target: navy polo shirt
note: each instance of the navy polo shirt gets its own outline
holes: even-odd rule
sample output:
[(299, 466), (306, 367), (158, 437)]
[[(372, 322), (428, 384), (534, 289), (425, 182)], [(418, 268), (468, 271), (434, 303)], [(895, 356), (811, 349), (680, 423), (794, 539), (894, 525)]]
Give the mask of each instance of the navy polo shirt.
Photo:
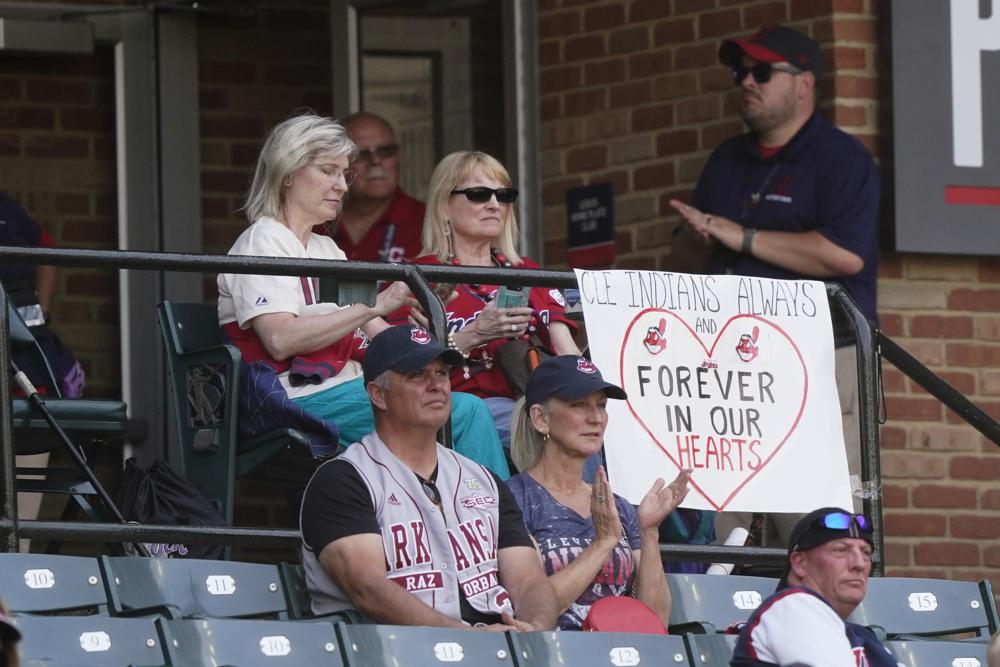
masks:
[[(858, 140), (814, 114), (785, 147), (767, 159), (761, 158), (755, 135), (750, 133), (727, 140), (711, 156), (699, 180), (693, 199), (694, 206), (707, 213), (726, 217), (746, 226), (766, 231), (817, 231), (834, 243), (858, 255), (864, 261), (864, 268), (856, 275), (837, 278), (871, 322), (877, 323), (876, 294), (878, 251), (879, 176), (869, 153)], [(709, 272), (784, 279), (808, 278), (745, 254), (731, 251), (719, 245), (710, 259)]]

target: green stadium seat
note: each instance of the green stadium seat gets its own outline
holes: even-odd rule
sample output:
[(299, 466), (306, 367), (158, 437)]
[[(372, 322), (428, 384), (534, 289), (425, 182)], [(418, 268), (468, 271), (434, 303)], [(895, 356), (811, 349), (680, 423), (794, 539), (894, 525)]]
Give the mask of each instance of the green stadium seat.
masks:
[(986, 643), (955, 641), (903, 640), (901, 641), (889, 641), (885, 644), (899, 663), (908, 667), (987, 667)]
[(510, 647), (504, 634), (495, 632), (477, 632), (458, 629), (366, 624), (354, 625), (338, 623), (336, 627), (343, 647), (345, 664), (355, 667), (383, 667), (387, 665), (430, 665), (442, 663), (457, 663), (463, 665), (488, 665), (492, 667), (509, 667), (513, 664)]
[(0, 594), (9, 610), (15, 613), (35, 613), (78, 612), (87, 610), (106, 615), (108, 611), (108, 601), (98, 561), (93, 558), (72, 556), (37, 554), (0, 553)]
[(871, 627), (887, 638), (904, 638), (908, 636), (942, 636), (974, 632), (983, 642), (997, 631), (997, 612), (991, 586), (988, 581), (979, 582), (893, 577), (873, 577), (869, 579), (865, 598), (847, 620)]
[(732, 624), (746, 621), (762, 600), (774, 592), (778, 583), (778, 579), (750, 576), (691, 574), (668, 574), (667, 579), (673, 600), (668, 625), (671, 633), (695, 632), (700, 633), (723, 632)]
[[(8, 299), (8, 316), (11, 352), (20, 351), (30, 356), (36, 366), (45, 376), (36, 388), (44, 393), (44, 402), (55, 421), (75, 445), (121, 441), (126, 433), (127, 420), (125, 403), (120, 401), (61, 398), (59, 385), (40, 346), (29, 328), (25, 324), (12, 301)], [(94, 505), (91, 501), (98, 493), (80, 468), (21, 468), (16, 469), (18, 491), (27, 492), (68, 494), (73, 500), (62, 517), (70, 520), (78, 507), (93, 521), (114, 520), (113, 516), (102, 516), (99, 505)], [(12, 411), (16, 454), (22, 455), (40, 454), (62, 449), (66, 446), (41, 414), (24, 398), (13, 398)]]
[(173, 665), (238, 665), (242, 667), (268, 667), (286, 665), (298, 667), (336, 667), (344, 664), (334, 628), (330, 623), (238, 619), (195, 619), (180, 620), (160, 619), (159, 623), (173, 639), (167, 650)]
[(238, 397), (240, 353), (235, 346), (227, 343), (218, 322), (216, 305), (201, 303), (173, 303), (164, 300), (156, 309), (167, 356), (174, 422), (178, 440), (177, 452), (183, 473), (220, 511), (231, 525), (233, 520), (235, 478), (254, 470), (281, 451), (283, 461), (282, 468), (307, 471), (313, 466), (308, 437), (293, 429), (280, 429), (243, 442), (238, 439)]
[(520, 633), (512, 632), (508, 634), (516, 665), (520, 667), (547, 667), (551, 665), (570, 665), (582, 667), (593, 667), (654, 664), (664, 666), (686, 667), (691, 665), (683, 637), (671, 635), (633, 634), (609, 632), (542, 632)]
[(84, 616), (42, 616), (22, 615), (15, 618), (23, 636), (19, 645), (23, 664), (71, 665), (75, 667), (139, 665), (157, 667), (171, 664), (164, 653), (165, 644), (170, 640), (163, 635), (154, 618), (120, 618), (96, 615)]
[(692, 666), (701, 667), (729, 667), (736, 643), (738, 635), (717, 633), (707, 634), (699, 634), (689, 633), (684, 636)]
[(318, 617), (313, 614), (304, 576), (304, 571), (301, 564), (284, 562), (279, 565), (279, 570), (288, 602), (288, 611), (290, 619), (315, 619), (320, 618), (329, 622), (361, 623), (370, 622), (364, 615), (355, 610), (347, 610), (323, 615)]
[(101, 564), (107, 586), (112, 613), (125, 616), (156, 613), (172, 618), (209, 617), (221, 618), (246, 617), (287, 618), (287, 604), (283, 586), (276, 565), (191, 559), (145, 558), (126, 556), (102, 556)]

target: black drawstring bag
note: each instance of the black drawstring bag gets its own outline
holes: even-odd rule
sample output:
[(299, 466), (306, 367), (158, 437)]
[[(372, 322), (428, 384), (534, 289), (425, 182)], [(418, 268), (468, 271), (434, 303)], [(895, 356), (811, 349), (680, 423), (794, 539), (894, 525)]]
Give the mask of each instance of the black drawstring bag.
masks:
[[(225, 518), (190, 482), (176, 472), (162, 460), (156, 460), (146, 470), (139, 466), (135, 458), (131, 458), (126, 461), (121, 487), (116, 500), (127, 521), (145, 524), (155, 524), (179, 526), (228, 526)], [(215, 559), (222, 559), (224, 552), (224, 546), (205, 544), (179, 544), (145, 543), (152, 557)]]

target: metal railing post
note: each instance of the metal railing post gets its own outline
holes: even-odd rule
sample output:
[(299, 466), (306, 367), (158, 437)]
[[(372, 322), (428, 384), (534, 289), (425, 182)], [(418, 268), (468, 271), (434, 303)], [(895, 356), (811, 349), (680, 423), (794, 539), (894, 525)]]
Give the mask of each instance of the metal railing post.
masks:
[(2, 430), (0, 437), (0, 478), (3, 482), (2, 503), (2, 515), (10, 520), (10, 529), (4, 534), (0, 550), (7, 552), (18, 552), (18, 516), (16, 482), (16, 463), (13, 430), (13, 413), (11, 391), (10, 336), (8, 300), (5, 290), (0, 289), (0, 350), (0, 426)]

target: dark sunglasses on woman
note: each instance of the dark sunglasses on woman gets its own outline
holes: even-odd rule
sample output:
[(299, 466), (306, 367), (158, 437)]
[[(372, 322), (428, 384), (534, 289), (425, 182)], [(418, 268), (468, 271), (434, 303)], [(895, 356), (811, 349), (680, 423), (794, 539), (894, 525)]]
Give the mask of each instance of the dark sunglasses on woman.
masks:
[(784, 72), (792, 74), (800, 74), (804, 72), (792, 66), (769, 63), (756, 63), (749, 66), (743, 65), (739, 65), (732, 68), (732, 77), (735, 85), (741, 85), (749, 73), (757, 84), (764, 84), (770, 81), (774, 72)]
[(452, 190), (450, 194), (453, 196), (459, 194), (464, 195), (470, 202), (482, 204), (487, 202), (495, 195), (498, 203), (505, 204), (511, 204), (517, 201), (518, 191), (516, 188), (504, 188), (494, 189), (481, 186), (468, 188)]
[(377, 146), (373, 149), (364, 148), (358, 150), (357, 156), (357, 160), (362, 162), (369, 163), (373, 162), (373, 157), (377, 155), (379, 159), (383, 160), (395, 157), (399, 151), (399, 146), (396, 142)]

